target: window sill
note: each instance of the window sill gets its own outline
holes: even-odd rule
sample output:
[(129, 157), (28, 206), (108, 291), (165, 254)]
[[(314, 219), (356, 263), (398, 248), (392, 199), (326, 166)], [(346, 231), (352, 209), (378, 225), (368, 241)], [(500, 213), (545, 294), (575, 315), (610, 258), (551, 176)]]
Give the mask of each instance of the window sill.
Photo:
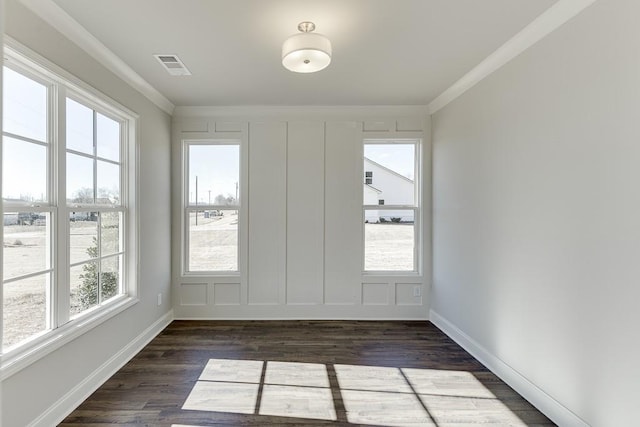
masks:
[(0, 361), (0, 381), (3, 381), (42, 358), (115, 316), (137, 303), (139, 299), (125, 296), (110, 304), (95, 310), (91, 314), (74, 319), (62, 326), (48, 332), (28, 343), (22, 348), (18, 348), (3, 355)]

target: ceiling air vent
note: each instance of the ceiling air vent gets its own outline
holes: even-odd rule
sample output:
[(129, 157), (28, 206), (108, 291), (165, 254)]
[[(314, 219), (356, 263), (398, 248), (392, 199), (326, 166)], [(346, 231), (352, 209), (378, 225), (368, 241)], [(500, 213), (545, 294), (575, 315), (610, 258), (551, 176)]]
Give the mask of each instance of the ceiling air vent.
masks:
[(190, 71), (186, 67), (182, 61), (175, 55), (169, 54), (157, 54), (153, 55), (162, 65), (170, 75), (175, 76), (182, 76), (191, 75)]

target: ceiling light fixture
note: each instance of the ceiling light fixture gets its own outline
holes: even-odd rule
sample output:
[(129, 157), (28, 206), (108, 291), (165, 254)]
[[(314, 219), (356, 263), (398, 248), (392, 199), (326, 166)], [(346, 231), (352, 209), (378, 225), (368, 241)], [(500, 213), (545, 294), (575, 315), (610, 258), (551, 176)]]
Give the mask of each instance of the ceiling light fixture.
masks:
[(301, 73), (310, 73), (319, 71), (327, 67), (331, 61), (332, 50), (331, 43), (328, 38), (323, 35), (316, 33), (312, 33), (315, 29), (315, 24), (311, 22), (303, 22), (298, 25), (298, 28), (301, 33), (290, 36), (283, 44), (282, 49), (282, 63), (284, 67), (291, 71)]

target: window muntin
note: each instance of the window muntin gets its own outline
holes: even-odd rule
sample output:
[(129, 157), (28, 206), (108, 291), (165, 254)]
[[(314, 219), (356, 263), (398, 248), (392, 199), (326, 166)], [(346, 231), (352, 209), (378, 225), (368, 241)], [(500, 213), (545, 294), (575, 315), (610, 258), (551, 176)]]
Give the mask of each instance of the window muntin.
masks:
[[(64, 326), (74, 318), (71, 276), (86, 273), (82, 267), (91, 262), (96, 265), (97, 297), (95, 307), (117, 302), (120, 308), (135, 302), (131, 297), (135, 295), (135, 264), (127, 261), (134, 256), (135, 234), (125, 234), (125, 230), (134, 230), (133, 216), (133, 194), (129, 189), (135, 188), (135, 151), (133, 144), (135, 117), (52, 64), (41, 58), (34, 62), (27, 55), (12, 47), (5, 47), (5, 60), (3, 87), (3, 209), (3, 233), (13, 241), (3, 247), (3, 338), (0, 348), (3, 358), (3, 367), (25, 366), (28, 362), (36, 359), (41, 352), (32, 350), (41, 345), (53, 345), (78, 328)], [(94, 256), (86, 253), (91, 248), (85, 243), (79, 242), (70, 220), (70, 214), (91, 218), (91, 210), (97, 220), (88, 240), (96, 247)], [(90, 133), (87, 119), (76, 131), (76, 135), (67, 137), (77, 121), (73, 114), (67, 114), (67, 104), (74, 102), (79, 111), (91, 113)], [(96, 323), (92, 321), (118, 311), (97, 309), (84, 311), (81, 329), (87, 329)], [(77, 196), (65, 204), (67, 190), (78, 191)], [(66, 247), (69, 251), (56, 251)]]
[(238, 228), (240, 175), (240, 141), (216, 141), (210, 142), (194, 141), (185, 143), (185, 207), (184, 211), (185, 233), (185, 273), (217, 272), (234, 273), (239, 271), (239, 232)]
[(415, 140), (365, 140), (363, 150), (363, 169), (364, 173), (363, 190), (364, 250), (363, 270), (367, 273), (375, 272), (418, 273), (419, 234), (418, 230), (420, 209), (418, 191), (419, 161), (419, 142)]

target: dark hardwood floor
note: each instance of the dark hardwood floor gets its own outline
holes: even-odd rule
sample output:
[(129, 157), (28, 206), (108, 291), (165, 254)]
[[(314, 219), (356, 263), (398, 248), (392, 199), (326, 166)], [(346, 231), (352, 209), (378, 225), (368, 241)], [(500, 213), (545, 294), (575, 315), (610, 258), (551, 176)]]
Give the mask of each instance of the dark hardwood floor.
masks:
[(549, 426), (553, 423), (429, 322), (373, 321), (175, 321), (63, 421), (62, 426), (100, 426), (107, 425), (195, 427), (219, 425), (290, 426), (294, 425), (469, 426), (475, 424), (509, 426)]

